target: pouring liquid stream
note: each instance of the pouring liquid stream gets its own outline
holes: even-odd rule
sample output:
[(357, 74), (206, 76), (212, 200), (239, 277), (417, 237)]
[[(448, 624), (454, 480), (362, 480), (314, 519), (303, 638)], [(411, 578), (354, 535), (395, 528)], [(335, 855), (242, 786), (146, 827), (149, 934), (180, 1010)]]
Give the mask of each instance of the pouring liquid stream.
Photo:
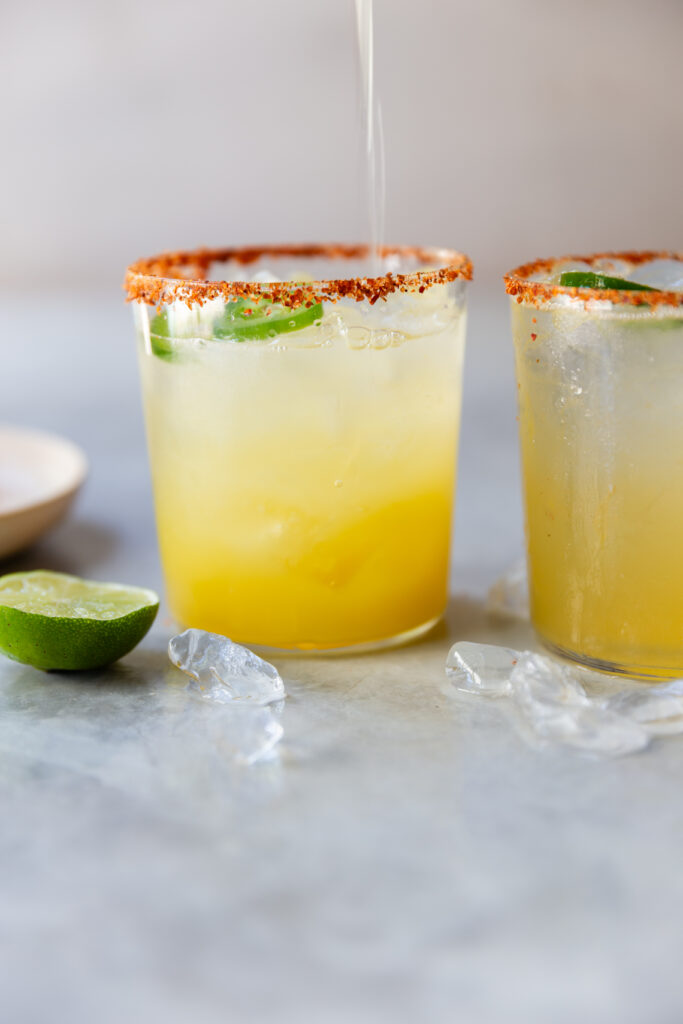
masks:
[(360, 69), (367, 205), (368, 211), (371, 274), (382, 274), (380, 250), (384, 242), (385, 201), (385, 157), (381, 107), (375, 94), (374, 79), (374, 31), (373, 0), (355, 0), (357, 33)]

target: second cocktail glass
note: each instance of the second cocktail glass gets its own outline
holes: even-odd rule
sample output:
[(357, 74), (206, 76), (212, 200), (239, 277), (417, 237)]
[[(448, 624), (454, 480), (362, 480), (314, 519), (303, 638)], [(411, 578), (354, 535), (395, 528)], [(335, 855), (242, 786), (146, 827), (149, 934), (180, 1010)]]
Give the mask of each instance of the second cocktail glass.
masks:
[(134, 306), (160, 546), (170, 608), (183, 625), (211, 630), (252, 645), (300, 651), (376, 646), (416, 637), (440, 619), (446, 603), (465, 328), (465, 282), (472, 275), (468, 258), (452, 251), (394, 248), (381, 251), (381, 276), (366, 276), (369, 252), (362, 246), (298, 247), (177, 253), (140, 261), (128, 270), (127, 289)]
[(667, 253), (621, 253), (535, 262), (510, 272), (504, 280), (512, 301), (512, 324), (519, 392), (519, 421), (525, 497), (531, 615), (536, 631), (552, 650), (592, 667), (646, 678), (683, 675), (683, 263)]

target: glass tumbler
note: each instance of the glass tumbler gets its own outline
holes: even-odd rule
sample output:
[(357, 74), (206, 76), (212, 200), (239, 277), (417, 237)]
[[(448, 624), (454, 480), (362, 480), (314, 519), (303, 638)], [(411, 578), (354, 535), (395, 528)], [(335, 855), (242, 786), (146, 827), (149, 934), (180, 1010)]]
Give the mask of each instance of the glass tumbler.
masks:
[[(519, 421), (525, 502), (531, 617), (540, 638), (554, 651), (590, 667), (645, 678), (683, 676), (683, 293), (654, 288), (631, 290), (639, 279), (657, 280), (651, 268), (675, 265), (675, 256), (658, 253), (624, 253), (540, 261), (513, 270), (505, 279), (511, 302), (519, 402)], [(562, 285), (563, 280), (599, 282), (600, 288)]]
[(373, 647), (411, 639), (439, 620), (446, 603), (465, 330), (465, 290), (472, 268), (466, 256), (445, 249), (385, 248), (374, 266), (365, 246), (322, 245), (172, 253), (140, 261), (129, 268), (125, 285), (134, 310), (160, 549), (170, 610), (182, 625), (217, 632), (244, 643), (274, 650), (319, 651)]

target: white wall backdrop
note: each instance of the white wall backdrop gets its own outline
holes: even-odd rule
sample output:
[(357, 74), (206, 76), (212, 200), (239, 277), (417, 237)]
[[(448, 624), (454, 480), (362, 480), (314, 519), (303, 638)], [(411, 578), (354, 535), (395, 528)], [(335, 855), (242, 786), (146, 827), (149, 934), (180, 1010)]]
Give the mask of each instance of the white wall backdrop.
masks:
[[(366, 237), (353, 0), (113, 0), (0, 0), (0, 131), (0, 285), (31, 288), (37, 278), (60, 286), (118, 285), (126, 262), (166, 247), (313, 239), (354, 239)], [(555, 252), (608, 247), (683, 247), (681, 172), (683, 165), (683, 2), (679, 0), (572, 0), (571, 4), (534, 0), (376, 0), (377, 84), (384, 110), (387, 163), (387, 240), (452, 245), (471, 253), (480, 279), (494, 279), (512, 263)]]

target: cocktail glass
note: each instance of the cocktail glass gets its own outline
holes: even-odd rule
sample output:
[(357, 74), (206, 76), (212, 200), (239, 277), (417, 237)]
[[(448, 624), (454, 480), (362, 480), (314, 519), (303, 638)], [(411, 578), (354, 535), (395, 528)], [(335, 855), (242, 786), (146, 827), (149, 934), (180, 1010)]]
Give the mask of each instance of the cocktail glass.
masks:
[[(683, 294), (670, 288), (683, 286), (683, 263), (668, 253), (622, 253), (540, 261), (517, 268), (504, 278), (511, 302), (519, 402), (519, 424), (524, 484), (531, 619), (541, 639), (555, 652), (595, 668), (644, 678), (683, 675)], [(643, 282), (656, 290), (625, 290), (623, 282), (609, 287), (570, 287), (559, 284), (563, 272), (575, 281), (592, 281), (595, 273)]]
[(301, 246), (174, 253), (140, 261), (129, 268), (125, 284), (134, 309), (160, 548), (170, 609), (181, 624), (225, 634), (234, 640), (271, 649), (306, 651), (379, 646), (415, 638), (439, 621), (446, 603), (465, 328), (465, 288), (472, 271), (467, 258), (453, 251), (400, 248), (382, 249), (382, 277), (367, 277), (368, 253), (364, 246)]

